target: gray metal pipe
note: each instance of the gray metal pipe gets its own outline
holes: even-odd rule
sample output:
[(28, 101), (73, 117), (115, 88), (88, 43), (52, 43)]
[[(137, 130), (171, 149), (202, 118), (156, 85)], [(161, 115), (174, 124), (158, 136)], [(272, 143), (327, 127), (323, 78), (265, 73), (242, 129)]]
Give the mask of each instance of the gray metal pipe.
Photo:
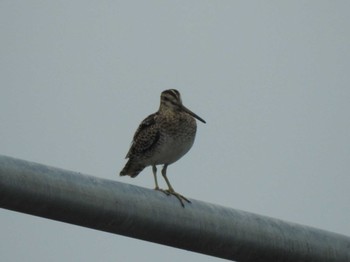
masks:
[(350, 238), (346, 236), (246, 212), (207, 203), (191, 199), (192, 203), (182, 208), (177, 199), (156, 191), (87, 175), (3, 156), (0, 156), (0, 207), (47, 218), (162, 244), (218, 257), (237, 261), (256, 262), (270, 261), (345, 262), (350, 262)]

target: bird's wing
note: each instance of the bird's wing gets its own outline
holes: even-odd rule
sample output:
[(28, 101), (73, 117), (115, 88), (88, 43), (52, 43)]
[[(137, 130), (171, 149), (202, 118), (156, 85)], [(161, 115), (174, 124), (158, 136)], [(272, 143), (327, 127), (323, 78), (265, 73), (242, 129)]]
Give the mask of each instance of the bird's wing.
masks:
[(133, 139), (132, 144), (129, 151), (126, 156), (126, 158), (128, 158), (133, 155), (139, 155), (144, 153), (155, 144), (159, 140), (160, 134), (158, 125), (156, 123), (157, 113), (155, 113), (150, 115), (142, 121), (135, 133)]

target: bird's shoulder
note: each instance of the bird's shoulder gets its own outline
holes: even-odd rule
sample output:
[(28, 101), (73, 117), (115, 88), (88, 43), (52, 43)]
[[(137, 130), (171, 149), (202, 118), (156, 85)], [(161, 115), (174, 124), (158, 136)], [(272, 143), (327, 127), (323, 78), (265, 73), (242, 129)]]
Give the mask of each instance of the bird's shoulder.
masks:
[(158, 112), (154, 113), (145, 118), (140, 124), (135, 133), (134, 136), (133, 140), (134, 140), (138, 137), (143, 133), (147, 131), (148, 133), (150, 130), (151, 129), (155, 129), (157, 125), (156, 124), (157, 119), (158, 117)]
[(141, 154), (148, 150), (159, 140), (160, 134), (159, 127), (157, 124), (158, 113), (157, 112), (150, 115), (143, 120), (137, 129), (134, 135), (131, 147), (126, 157), (127, 158), (133, 155)]

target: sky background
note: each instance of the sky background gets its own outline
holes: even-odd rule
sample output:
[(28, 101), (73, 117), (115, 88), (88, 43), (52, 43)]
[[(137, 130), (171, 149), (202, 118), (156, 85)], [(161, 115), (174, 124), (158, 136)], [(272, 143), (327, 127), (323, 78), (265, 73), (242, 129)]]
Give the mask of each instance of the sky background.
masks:
[[(160, 93), (166, 89), (175, 88), (181, 92), (184, 105), (206, 120), (207, 124), (199, 123), (195, 144), (188, 154), (168, 168), (168, 176), (176, 190), (188, 197), (340, 233), (350, 236), (350, 120), (350, 28), (350, 1), (46, 1), (4, 1), (0, 1), (0, 154), (49, 165), (148, 188), (154, 187), (151, 168), (147, 168), (135, 179), (117, 176), (125, 163), (125, 156), (136, 128), (145, 117), (158, 109)], [(121, 236), (0, 209), (0, 252), (2, 261), (86, 261), (139, 261), (146, 258), (155, 262), (202, 261), (224, 261), (216, 258)]]

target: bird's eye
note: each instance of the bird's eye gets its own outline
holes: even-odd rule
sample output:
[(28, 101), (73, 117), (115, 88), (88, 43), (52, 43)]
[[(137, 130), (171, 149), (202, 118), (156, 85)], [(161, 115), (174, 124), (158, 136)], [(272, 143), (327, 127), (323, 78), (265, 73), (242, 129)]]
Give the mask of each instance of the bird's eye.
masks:
[(164, 97), (163, 100), (165, 101), (169, 101), (169, 98), (168, 97)]

